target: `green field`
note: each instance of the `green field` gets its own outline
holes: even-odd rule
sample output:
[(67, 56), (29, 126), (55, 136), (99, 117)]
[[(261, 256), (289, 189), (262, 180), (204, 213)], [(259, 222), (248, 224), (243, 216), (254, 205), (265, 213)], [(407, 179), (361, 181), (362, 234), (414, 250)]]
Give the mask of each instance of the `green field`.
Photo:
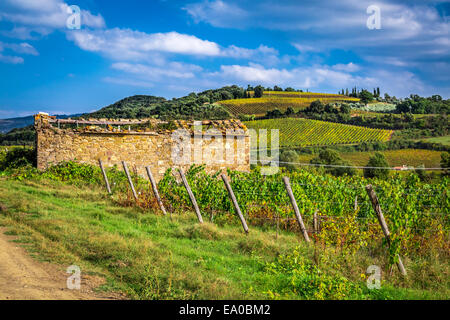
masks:
[[(389, 140), (393, 131), (388, 130), (374, 129), (356, 126), (314, 120), (295, 118), (282, 118), (278, 119), (269, 119), (244, 122), (248, 128), (258, 130), (267, 129), (269, 134), (271, 129), (279, 129), (280, 139), (280, 147), (336, 145), (343, 144), (357, 144), (363, 142), (368, 142), (385, 141)], [(270, 137), (267, 141), (270, 142)], [(256, 146), (251, 147), (256, 149)]]
[(444, 136), (440, 137), (435, 137), (423, 139), (421, 140), (428, 142), (436, 143), (440, 143), (444, 145), (450, 145), (450, 136)]

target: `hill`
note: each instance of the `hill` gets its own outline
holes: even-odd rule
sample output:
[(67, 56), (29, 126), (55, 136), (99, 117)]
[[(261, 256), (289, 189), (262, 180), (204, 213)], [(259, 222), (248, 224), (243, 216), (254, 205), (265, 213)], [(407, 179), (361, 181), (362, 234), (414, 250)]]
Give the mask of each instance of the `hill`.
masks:
[[(269, 111), (276, 109), (285, 112), (290, 107), (296, 112), (309, 106), (313, 101), (318, 100), (324, 103), (345, 102), (357, 102), (359, 99), (336, 94), (301, 92), (266, 91), (264, 91), (263, 96), (259, 98), (254, 97), (241, 99), (233, 99), (221, 101), (218, 103), (227, 108), (227, 110), (235, 116), (241, 115), (248, 115), (263, 116)], [(253, 96), (252, 91), (249, 95)]]
[(20, 128), (31, 125), (34, 121), (34, 117), (32, 116), (28, 116), (24, 117), (21, 117), (5, 119), (0, 119), (0, 133), (6, 133), (16, 128)]
[(246, 98), (247, 95), (254, 96), (253, 91), (247, 91), (240, 87), (234, 85), (216, 89), (207, 90), (199, 93), (191, 93), (184, 97), (167, 100), (162, 97), (142, 95), (131, 96), (116, 102), (95, 112), (83, 115), (84, 117), (97, 118), (145, 118), (152, 117), (164, 119), (228, 119), (236, 116), (240, 114), (248, 114), (263, 115), (268, 111), (277, 108), (281, 110), (285, 110), (289, 107), (299, 110), (308, 106), (312, 101), (319, 100), (325, 103), (332, 102), (351, 102), (359, 101), (359, 99), (336, 94), (301, 92), (265, 91), (262, 98)]
[(232, 118), (232, 115), (225, 108), (215, 103), (221, 100), (244, 98), (244, 89), (234, 85), (225, 87), (219, 89), (209, 90), (198, 93), (191, 93), (184, 97), (167, 100), (165, 98), (153, 96), (139, 95), (128, 97), (95, 112), (83, 115), (83, 117), (96, 118), (146, 118), (153, 117), (163, 119), (193, 119), (198, 120), (211, 119), (215, 120)]
[[(21, 128), (32, 125), (34, 122), (34, 117), (35, 116), (31, 115), (29, 116), (4, 119), (0, 119), (0, 133), (6, 133), (16, 128)], [(72, 115), (57, 115), (55, 116), (59, 119), (65, 119), (69, 117), (76, 117), (82, 115), (80, 114), (74, 114)]]
[[(29, 116), (25, 117), (5, 119), (0, 119), (0, 145), (4, 146), (17, 145), (30, 145), (34, 144), (35, 140), (35, 131), (33, 127), (34, 121), (34, 116)], [(77, 117), (82, 114), (75, 114), (73, 115), (55, 115), (59, 119), (65, 119), (71, 117)]]

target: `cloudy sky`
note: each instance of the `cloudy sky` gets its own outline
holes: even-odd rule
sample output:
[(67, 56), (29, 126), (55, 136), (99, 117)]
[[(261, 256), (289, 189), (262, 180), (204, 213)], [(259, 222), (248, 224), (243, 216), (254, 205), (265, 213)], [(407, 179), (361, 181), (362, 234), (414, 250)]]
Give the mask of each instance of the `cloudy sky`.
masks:
[[(71, 3), (60, 0), (1, 0), (0, 8), (0, 118), (28, 115), (41, 111), (69, 114), (94, 110), (133, 94), (146, 94), (172, 98), (207, 89), (233, 84), (244, 86), (257, 84), (287, 86), (311, 91), (335, 93), (342, 88), (358, 87), (371, 89), (378, 86), (383, 91), (401, 98), (413, 93), (429, 96), (435, 93), (450, 98), (450, 1), (420, 1), (310, 0), (262, 0), (256, 1), (236, 0), (195, 0), (189, 1), (155, 0), (145, 1), (75, 0)], [(381, 28), (369, 29), (366, 22), (373, 14), (369, 6), (380, 8)], [(80, 29), (71, 28), (74, 24), (72, 4), (80, 7)]]

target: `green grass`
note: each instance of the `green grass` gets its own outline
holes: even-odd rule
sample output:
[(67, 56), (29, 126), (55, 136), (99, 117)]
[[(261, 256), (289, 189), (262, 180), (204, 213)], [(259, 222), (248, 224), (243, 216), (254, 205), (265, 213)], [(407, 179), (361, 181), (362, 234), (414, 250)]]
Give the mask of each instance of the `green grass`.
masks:
[[(391, 277), (387, 272), (382, 290), (368, 292), (361, 278), (369, 264), (377, 264), (388, 270), (386, 257), (380, 248), (355, 255), (341, 255), (333, 248), (321, 249), (305, 245), (298, 235), (282, 231), (278, 236), (274, 230), (263, 230), (252, 226), (249, 235), (244, 234), (236, 219), (235, 223), (219, 225), (208, 223), (199, 225), (194, 214), (190, 212), (175, 214), (171, 217), (162, 216), (133, 207), (120, 207), (98, 187), (78, 187), (46, 179), (18, 181), (0, 178), (0, 202), (7, 207), (7, 211), (0, 212), (0, 225), (7, 226), (10, 233), (18, 235), (20, 240), (32, 252), (43, 260), (59, 263), (64, 267), (73, 264), (79, 265), (83, 272), (96, 274), (106, 278), (107, 282), (103, 289), (123, 292), (133, 299), (250, 299), (285, 298), (292, 299), (321, 297), (321, 293), (313, 287), (308, 287), (308, 278), (313, 277), (317, 283), (342, 284), (342, 276), (347, 278), (342, 290), (346, 295), (337, 297), (395, 299), (448, 298), (448, 264), (425, 257), (418, 263), (404, 259), (411, 274), (407, 281), (401, 280), (395, 271)], [(280, 271), (286, 262), (275, 260), (281, 254), (291, 253), (297, 245), (299, 254), (307, 261), (302, 264), (289, 264), (290, 268), (302, 270), (302, 280), (294, 285), (286, 281), (287, 275)], [(306, 266), (315, 261), (324, 272), (310, 271)], [(268, 269), (264, 264), (272, 262), (273, 266)], [(327, 293), (323, 298), (337, 298)]]
[(441, 143), (441, 144), (449, 146), (450, 144), (450, 137), (449, 135), (447, 136), (435, 137), (423, 139), (421, 140), (428, 142), (437, 143)]

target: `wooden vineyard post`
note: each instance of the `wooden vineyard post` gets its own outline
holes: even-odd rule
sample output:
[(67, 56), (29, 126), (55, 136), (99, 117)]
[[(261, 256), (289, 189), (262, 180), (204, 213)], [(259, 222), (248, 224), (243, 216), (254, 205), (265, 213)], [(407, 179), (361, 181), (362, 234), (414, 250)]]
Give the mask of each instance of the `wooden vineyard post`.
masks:
[(358, 196), (356, 195), (354, 203), (354, 211), (357, 211), (358, 207)]
[(164, 206), (159, 194), (157, 187), (156, 182), (152, 174), (150, 166), (147, 166), (146, 168), (147, 174), (150, 180), (153, 192), (156, 199), (158, 203), (160, 208), (164, 215), (168, 214), (167, 213)]
[(187, 180), (182, 170), (180, 169), (178, 170), (181, 178), (186, 189), (190, 198), (192, 204), (194, 208), (199, 221), (199, 223), (203, 223), (203, 220), (197, 203), (194, 195), (192, 192)]
[(299, 225), (305, 240), (310, 243), (310, 240), (306, 229), (301, 216), (294, 196), (291, 188), (290, 181), (288, 177), (283, 177), (283, 180), (292, 205)]
[(241, 223), (246, 234), (250, 233), (245, 219), (244, 216), (243, 216), (236, 198), (230, 184), (229, 183), (225, 174), (222, 174), (221, 176), (224, 183), (237, 213), (241, 221)]
[[(367, 193), (372, 203), (373, 208), (376, 214), (382, 230), (385, 236), (388, 246), (390, 246), (390, 233), (380, 206), (379, 201), (374, 190), (373, 189), (372, 185), (367, 185), (366, 188)], [(399, 255), (398, 256), (397, 266), (400, 272), (403, 276), (406, 276), (407, 274), (402, 261)]]
[(316, 209), (313, 216), (313, 229), (315, 233), (318, 233), (319, 229), (318, 220), (318, 209)]
[(127, 163), (124, 161), (122, 161), (122, 164), (125, 172), (127, 176), (128, 181), (131, 187), (133, 194), (134, 197), (137, 202), (137, 200), (138, 198), (130, 175), (128, 170)]
[(99, 165), (101, 169), (105, 182), (106, 186), (106, 188), (109, 194), (113, 193), (111, 191), (111, 190), (109, 182), (101, 159), (99, 159)]

